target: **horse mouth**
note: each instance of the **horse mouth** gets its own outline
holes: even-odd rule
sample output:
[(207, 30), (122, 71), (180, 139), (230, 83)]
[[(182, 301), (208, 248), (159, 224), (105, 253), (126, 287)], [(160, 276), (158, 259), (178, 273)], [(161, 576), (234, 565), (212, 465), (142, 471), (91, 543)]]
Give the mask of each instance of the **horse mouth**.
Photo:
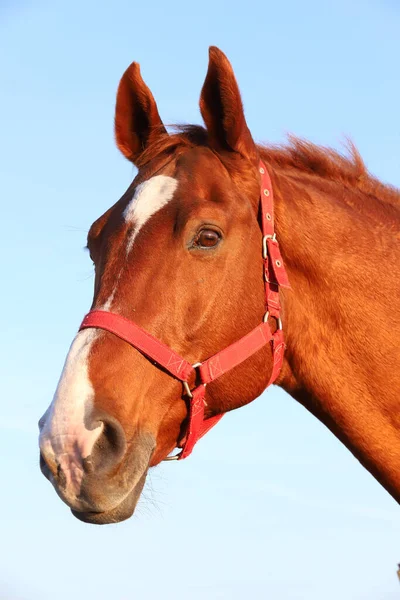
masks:
[(71, 508), (71, 513), (79, 520), (85, 523), (99, 525), (117, 523), (124, 521), (131, 517), (133, 514), (142, 491), (147, 475), (147, 469), (138, 482), (120, 504), (109, 510), (101, 511), (80, 511)]
[(119, 519), (111, 518), (107, 512), (81, 512), (71, 509), (71, 513), (79, 520), (85, 523), (98, 525), (105, 524), (120, 522), (129, 518), (129, 515), (123, 519)]

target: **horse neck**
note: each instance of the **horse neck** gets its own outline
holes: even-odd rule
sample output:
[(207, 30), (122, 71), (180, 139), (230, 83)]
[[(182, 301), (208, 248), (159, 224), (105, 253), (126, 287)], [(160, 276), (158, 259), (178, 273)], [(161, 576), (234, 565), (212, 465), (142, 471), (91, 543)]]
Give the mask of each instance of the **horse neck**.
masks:
[(336, 435), (395, 498), (400, 502), (400, 419), (399, 400), (400, 382), (398, 341), (400, 337), (399, 254), (395, 236), (379, 224), (379, 219), (366, 213), (374, 208), (367, 196), (360, 205), (360, 191), (346, 187), (343, 183), (329, 181), (301, 172), (272, 169), (276, 211), (276, 228), (292, 287), (291, 291), (283, 292), (285, 336), (287, 347), (280, 385), (323, 422)]

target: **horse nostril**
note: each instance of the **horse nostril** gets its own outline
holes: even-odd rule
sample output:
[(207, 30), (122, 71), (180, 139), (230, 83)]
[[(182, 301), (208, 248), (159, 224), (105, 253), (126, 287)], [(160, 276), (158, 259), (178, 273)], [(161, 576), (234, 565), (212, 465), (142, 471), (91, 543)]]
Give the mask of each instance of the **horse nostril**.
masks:
[(108, 471), (119, 465), (125, 454), (127, 445), (124, 431), (118, 420), (108, 416), (102, 419), (103, 429), (93, 448), (90, 456), (84, 460), (84, 469), (87, 473), (94, 472), (98, 473)]
[(125, 441), (123, 435), (122, 428), (118, 425), (106, 422), (104, 425), (103, 435), (109, 445), (114, 451), (118, 451)]

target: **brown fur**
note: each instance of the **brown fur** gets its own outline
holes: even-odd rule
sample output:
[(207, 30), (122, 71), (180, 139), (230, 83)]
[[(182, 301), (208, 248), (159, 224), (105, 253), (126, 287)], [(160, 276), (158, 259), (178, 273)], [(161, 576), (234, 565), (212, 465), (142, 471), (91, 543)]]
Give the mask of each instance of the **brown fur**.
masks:
[[(260, 322), (264, 311), (260, 228), (258, 221), (259, 200), (258, 155), (267, 163), (274, 189), (277, 234), (293, 290), (282, 291), (283, 319), (287, 350), (278, 383), (330, 428), (395, 498), (400, 502), (400, 349), (399, 263), (400, 193), (371, 176), (353, 145), (350, 158), (293, 137), (287, 147), (256, 147), (247, 128), (237, 84), (230, 63), (217, 48), (211, 50), (209, 69), (199, 102), (207, 129), (190, 125), (168, 135), (159, 118), (157, 107), (136, 66), (129, 67), (121, 83), (116, 108), (116, 138), (123, 153), (139, 167), (138, 176), (122, 198), (93, 225), (87, 239), (97, 268), (93, 308), (102, 304), (113, 291), (118, 271), (122, 273), (117, 288), (118, 312), (136, 322), (192, 362), (202, 360), (244, 335)], [(157, 442), (149, 466), (157, 464), (173, 449), (185, 430), (187, 410), (180, 384), (118, 338), (105, 332), (92, 350), (90, 374), (96, 393), (96, 405), (101, 414), (109, 414), (122, 426), (127, 444), (125, 460), (134, 461), (137, 435), (149, 436)], [(259, 396), (268, 381), (272, 364), (270, 348), (266, 348), (207, 387), (207, 415), (237, 408)], [(179, 185), (173, 200), (151, 218), (138, 236), (127, 262), (124, 251), (128, 229), (120, 217), (138, 182), (160, 173), (177, 178)], [(190, 249), (190, 241), (204, 222), (219, 228), (224, 236), (219, 248), (211, 253)], [(117, 518), (129, 516), (135, 506), (133, 500), (129, 509)]]

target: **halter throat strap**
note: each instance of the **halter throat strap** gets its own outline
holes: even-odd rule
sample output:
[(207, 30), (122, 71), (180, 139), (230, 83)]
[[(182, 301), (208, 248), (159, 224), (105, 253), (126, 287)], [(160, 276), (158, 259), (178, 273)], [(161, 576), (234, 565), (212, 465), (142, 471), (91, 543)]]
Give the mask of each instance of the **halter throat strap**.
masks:
[[(242, 363), (267, 344), (271, 344), (273, 359), (273, 367), (267, 387), (275, 381), (281, 369), (285, 347), (281, 321), (281, 309), (279, 293), (279, 287), (290, 287), (274, 229), (273, 193), (271, 181), (264, 163), (260, 160), (259, 169), (261, 180), (260, 204), (261, 208), (262, 248), (264, 266), (265, 300), (266, 311), (264, 321), (246, 335), (216, 354), (200, 363), (192, 365), (169, 347), (132, 321), (120, 315), (108, 311), (92, 310), (84, 318), (79, 329), (98, 328), (108, 331), (128, 343), (165, 370), (173, 377), (182, 382), (188, 399), (188, 423), (186, 435), (180, 444), (181, 452), (167, 459), (183, 459), (190, 455), (196, 442), (202, 437), (222, 418), (223, 413), (204, 420), (206, 385)], [(270, 317), (274, 317), (277, 322), (277, 330), (272, 334), (268, 321)], [(197, 376), (198, 386), (191, 391), (188, 382), (193, 375)]]

